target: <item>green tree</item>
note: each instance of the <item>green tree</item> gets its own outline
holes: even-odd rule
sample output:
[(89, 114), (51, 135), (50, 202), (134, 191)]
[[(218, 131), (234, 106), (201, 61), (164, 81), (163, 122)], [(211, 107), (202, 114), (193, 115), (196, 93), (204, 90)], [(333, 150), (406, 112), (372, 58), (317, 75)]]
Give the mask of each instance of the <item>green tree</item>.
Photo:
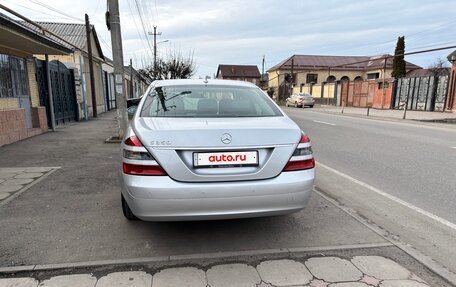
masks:
[[(398, 39), (395, 50), (393, 62), (393, 70), (391, 74), (393, 78), (399, 78), (405, 76), (406, 72), (406, 63), (404, 59), (405, 47), (405, 38), (403, 35), (402, 37), (398, 37)], [(397, 55), (401, 55), (402, 56), (397, 56)]]

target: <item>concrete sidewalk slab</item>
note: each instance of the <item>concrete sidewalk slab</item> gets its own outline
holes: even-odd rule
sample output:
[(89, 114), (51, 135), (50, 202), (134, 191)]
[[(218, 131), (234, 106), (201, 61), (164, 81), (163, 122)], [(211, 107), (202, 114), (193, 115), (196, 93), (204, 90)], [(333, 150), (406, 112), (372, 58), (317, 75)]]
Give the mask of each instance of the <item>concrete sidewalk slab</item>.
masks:
[(260, 284), (261, 280), (257, 272), (254, 267), (243, 264), (227, 264), (225, 265), (218, 265), (211, 268), (206, 272), (208, 284), (212, 287), (254, 287), (259, 284)]
[(42, 177), (46, 175), (55, 168), (38, 168), (39, 170), (45, 169), (47, 173), (41, 172), (36, 172), (35, 170), (36, 168), (0, 168), (0, 204), (2, 199), (6, 199), (17, 192), (32, 186), (36, 182)]
[(358, 268), (365, 274), (372, 276), (378, 279), (385, 279), (383, 280), (392, 279), (406, 279), (410, 277), (411, 273), (406, 269), (401, 266), (395, 262), (389, 259), (379, 256), (357, 256), (352, 259), (353, 264)]
[(320, 258), (311, 258), (305, 262), (306, 267), (318, 278), (323, 280), (329, 282), (357, 281), (361, 279), (363, 275), (350, 261), (335, 257), (324, 257)]
[(90, 274), (76, 274), (74, 275), (62, 275), (53, 277), (40, 283), (38, 287), (94, 287), (97, 281), (97, 279)]
[(271, 284), (275, 286), (285, 286), (304, 285), (309, 283), (312, 278), (312, 274), (308, 270), (302, 263), (291, 260), (283, 259), (285, 260), (279, 260), (265, 261), (258, 265), (257, 268), (259, 274), (264, 282)]
[(148, 287), (152, 286), (152, 275), (139, 271), (132, 271), (128, 272), (121, 272), (111, 273), (99, 279), (96, 284), (96, 287)]
[(206, 275), (204, 271), (193, 267), (181, 267), (179, 268), (173, 268), (165, 269), (159, 272), (153, 276), (152, 286), (157, 287), (172, 287), (176, 286), (195, 287), (207, 287), (207, 282)]
[[(228, 264), (219, 264), (209, 267), (206, 271), (202, 268), (186, 266), (182, 267), (170, 267), (154, 272), (137, 271), (121, 272), (113, 272), (99, 277), (98, 282), (96, 277), (88, 274), (61, 276), (56, 276), (41, 282), (40, 287), (131, 287), (172, 287), (176, 286), (183, 287), (284, 287), (292, 286), (296, 287), (300, 286), (317, 287), (339, 286), (346, 287), (426, 287), (431, 286), (421, 280), (416, 280), (417, 276), (393, 260), (377, 256), (363, 256), (362, 260), (370, 262), (380, 262), (379, 268), (374, 273), (379, 277), (372, 277), (370, 281), (366, 281), (367, 274), (354, 274), (353, 270), (349, 270), (352, 276), (340, 276), (341, 274), (327, 276), (330, 271), (325, 262), (336, 268), (342, 266), (342, 270), (347, 270), (347, 265), (351, 265), (350, 260), (359, 261), (359, 257), (345, 259), (333, 256), (328, 258), (322, 257), (312, 257), (307, 259), (305, 266), (302, 262), (295, 260), (263, 260), (255, 267), (249, 264), (234, 263)], [(393, 268), (407, 270), (408, 278), (393, 280), (389, 279), (385, 280), (380, 279), (390, 277)], [(24, 279), (0, 279), (0, 287), (17, 285), (4, 285), (22, 283)], [(26, 282), (35, 282), (31, 278)], [(306, 265), (313, 266), (307, 270)], [(329, 277), (324, 280), (318, 277)], [(126, 267), (130, 270), (135, 268)], [(333, 270), (336, 274), (339, 271)], [(390, 268), (385, 268), (386, 264)], [(372, 273), (371, 269), (367, 270)]]
[(39, 282), (36, 280), (32, 278), (9, 278), (7, 279), (0, 279), (0, 287), (37, 287)]

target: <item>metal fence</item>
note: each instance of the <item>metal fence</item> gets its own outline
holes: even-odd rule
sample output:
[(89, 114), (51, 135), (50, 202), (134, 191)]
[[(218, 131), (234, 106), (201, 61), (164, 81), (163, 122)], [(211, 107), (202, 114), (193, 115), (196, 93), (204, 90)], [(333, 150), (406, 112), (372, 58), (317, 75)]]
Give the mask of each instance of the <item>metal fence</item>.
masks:
[(447, 94), (448, 84), (448, 76), (428, 76), (426, 77), (402, 78), (397, 80), (396, 84), (393, 104), (393, 108), (398, 109), (402, 109), (407, 102), (407, 110), (436, 111), (444, 111)]

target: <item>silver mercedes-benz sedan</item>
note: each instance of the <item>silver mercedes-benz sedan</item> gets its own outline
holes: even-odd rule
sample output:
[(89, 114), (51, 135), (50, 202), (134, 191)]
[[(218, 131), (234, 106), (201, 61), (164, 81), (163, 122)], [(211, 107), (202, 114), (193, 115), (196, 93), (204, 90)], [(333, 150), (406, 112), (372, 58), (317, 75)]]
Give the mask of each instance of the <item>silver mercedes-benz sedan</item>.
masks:
[(126, 218), (154, 221), (201, 220), (253, 217), (286, 214), (306, 208), (313, 187), (315, 171), (315, 164), (309, 139), (293, 121), (258, 87), (246, 82), (222, 80), (164, 80), (153, 82), (140, 102), (122, 143), (123, 186), (122, 195), (122, 208)]

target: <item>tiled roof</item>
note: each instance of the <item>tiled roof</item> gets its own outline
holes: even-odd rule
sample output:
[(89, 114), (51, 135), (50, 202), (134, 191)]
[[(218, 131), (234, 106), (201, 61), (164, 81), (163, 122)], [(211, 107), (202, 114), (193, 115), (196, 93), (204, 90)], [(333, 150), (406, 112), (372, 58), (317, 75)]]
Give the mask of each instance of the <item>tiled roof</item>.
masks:
[[(383, 68), (384, 62), (383, 57), (388, 55), (371, 56), (373, 57), (365, 56), (337, 56), (315, 55), (293, 55), (268, 70), (271, 71), (281, 69), (291, 69), (292, 62), (293, 60), (293, 69), (300, 70), (308, 69), (315, 70), (327, 69), (330, 67), (333, 69), (356, 70), (370, 70)], [(406, 62), (407, 69), (418, 69), (420, 67), (409, 62)], [(392, 68), (393, 58), (388, 58), (387, 61), (386, 68)]]
[(442, 67), (444, 68), (428, 69), (418, 69), (410, 71), (406, 74), (406, 77), (427, 77), (437, 75), (449, 75), (451, 70), (452, 69), (448, 68)]
[(218, 66), (217, 74), (217, 78), (220, 73), (225, 77), (249, 77), (260, 78), (261, 76), (258, 67), (254, 65), (226, 65), (222, 64)]

